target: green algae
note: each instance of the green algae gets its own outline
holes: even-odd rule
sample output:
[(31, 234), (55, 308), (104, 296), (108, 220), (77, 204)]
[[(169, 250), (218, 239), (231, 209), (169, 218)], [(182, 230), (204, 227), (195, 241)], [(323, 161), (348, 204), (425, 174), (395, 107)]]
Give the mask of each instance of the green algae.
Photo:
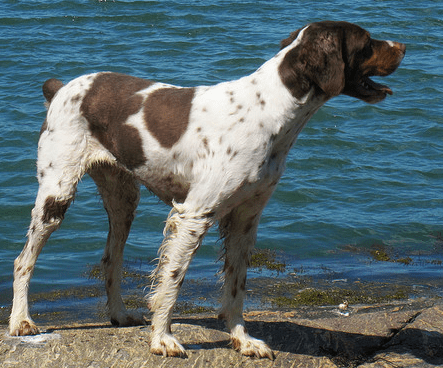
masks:
[(263, 269), (264, 268), (271, 271), (276, 271), (280, 273), (285, 272), (286, 268), (286, 264), (282, 262), (276, 261), (276, 252), (269, 249), (258, 249), (253, 252), (251, 258), (250, 267), (253, 268)]
[(383, 244), (374, 244), (369, 252), (372, 258), (377, 261), (380, 262), (388, 262), (397, 263), (401, 264), (408, 265), (412, 264), (413, 262), (412, 258), (408, 257), (402, 257), (398, 258), (394, 257), (389, 254), (388, 247)]
[(214, 308), (209, 307), (195, 304), (190, 302), (180, 302), (176, 304), (175, 308), (175, 312), (181, 315), (203, 314), (204, 313), (212, 313), (214, 312)]
[(382, 250), (372, 250), (371, 249), (370, 254), (374, 260), (381, 262), (390, 262), (391, 260), (390, 256), (388, 255), (386, 251)]
[(303, 306), (314, 306), (337, 305), (345, 301), (350, 304), (376, 304), (390, 302), (396, 300), (402, 300), (407, 299), (412, 291), (411, 287), (400, 285), (394, 285), (386, 283), (374, 283), (370, 282), (366, 283), (358, 282), (343, 288), (335, 287), (328, 287), (325, 285), (318, 287), (302, 287), (303, 285), (299, 283), (282, 282), (274, 286), (273, 294), (267, 296), (267, 301), (276, 307), (281, 308), (291, 308)]
[(55, 301), (63, 299), (79, 299), (94, 298), (102, 296), (105, 293), (101, 287), (93, 286), (87, 286), (85, 287), (74, 287), (66, 289), (57, 289), (45, 292), (31, 293), (29, 297), (30, 302), (34, 303), (40, 301)]

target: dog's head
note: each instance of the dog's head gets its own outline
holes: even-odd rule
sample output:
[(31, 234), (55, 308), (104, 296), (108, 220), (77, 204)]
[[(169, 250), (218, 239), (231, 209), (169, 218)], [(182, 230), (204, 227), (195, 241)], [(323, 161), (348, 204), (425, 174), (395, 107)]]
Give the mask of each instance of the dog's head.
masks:
[(285, 85), (295, 97), (301, 98), (314, 86), (328, 98), (342, 94), (358, 98), (369, 103), (375, 103), (384, 99), (387, 94), (392, 94), (392, 90), (387, 86), (371, 81), (370, 76), (387, 76), (396, 70), (404, 57), (406, 48), (404, 44), (390, 41), (381, 41), (372, 39), (367, 31), (356, 25), (345, 22), (324, 21), (324, 22), (313, 23), (304, 28), (292, 33), (289, 37), (281, 42), (282, 48), (292, 47), (286, 54), (279, 68), (280, 77)]

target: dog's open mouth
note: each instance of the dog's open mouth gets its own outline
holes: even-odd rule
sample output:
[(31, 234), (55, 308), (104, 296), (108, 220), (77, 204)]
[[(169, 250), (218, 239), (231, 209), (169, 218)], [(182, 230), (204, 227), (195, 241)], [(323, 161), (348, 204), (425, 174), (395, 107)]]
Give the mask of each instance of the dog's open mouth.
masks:
[(375, 82), (368, 77), (362, 77), (359, 82), (360, 89), (361, 88), (363, 88), (365, 92), (369, 95), (371, 95), (375, 93), (379, 94), (380, 93), (392, 95), (393, 93), (391, 89), (388, 86), (381, 84)]
[(388, 94), (392, 96), (393, 92), (388, 86), (375, 82), (367, 76), (361, 76), (345, 86), (343, 93), (348, 95), (354, 97), (358, 98), (368, 103), (376, 103), (384, 99)]

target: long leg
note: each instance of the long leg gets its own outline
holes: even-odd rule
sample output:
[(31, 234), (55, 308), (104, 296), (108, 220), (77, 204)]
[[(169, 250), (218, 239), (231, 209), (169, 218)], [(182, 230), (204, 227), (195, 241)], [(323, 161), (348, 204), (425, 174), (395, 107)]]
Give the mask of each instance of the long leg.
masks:
[(39, 188), (35, 204), (31, 214), (31, 223), (27, 235), (27, 241), (21, 253), (14, 262), (13, 303), (9, 326), (11, 336), (39, 334), (38, 329), (29, 314), (28, 295), (29, 284), (39, 254), (52, 232), (59, 228), (65, 213), (74, 197), (77, 184), (85, 170), (76, 159), (76, 155), (69, 152), (69, 147), (54, 146), (50, 136), (46, 131), (40, 139), (38, 169)]
[(220, 312), (219, 318), (226, 320), (227, 326), (230, 331), (233, 347), (244, 355), (250, 356), (265, 357), (273, 359), (273, 351), (262, 341), (251, 337), (247, 332), (242, 314), (243, 310), (243, 302), (245, 297), (247, 268), (250, 262), (251, 253), (256, 241), (256, 237), (257, 229), (262, 210), (266, 202), (262, 199), (258, 198), (247, 202), (233, 210), (220, 221), (220, 231), (224, 241), (225, 258), (224, 271), (224, 281), (222, 303), (222, 308)]
[(165, 238), (159, 251), (160, 255), (158, 267), (154, 274), (156, 284), (150, 298), (150, 307), (154, 314), (152, 320), (151, 353), (167, 356), (185, 356), (185, 351), (175, 337), (171, 335), (170, 327), (173, 308), (180, 288), (191, 260), (200, 245), (203, 238), (212, 223), (212, 218), (206, 215), (194, 213), (181, 204), (175, 204), (168, 218), (165, 229)]
[(132, 175), (114, 166), (105, 165), (95, 167), (89, 171), (90, 176), (93, 178), (103, 199), (103, 203), (108, 215), (109, 221), (109, 231), (106, 246), (102, 260), (102, 264), (105, 277), (105, 286), (108, 299), (108, 305), (111, 321), (115, 325), (124, 326), (141, 324), (143, 322), (141, 316), (137, 317), (129, 314), (124, 305), (121, 296), (121, 278), (123, 258), (123, 251), (126, 242), (139, 200), (140, 189), (138, 184)]

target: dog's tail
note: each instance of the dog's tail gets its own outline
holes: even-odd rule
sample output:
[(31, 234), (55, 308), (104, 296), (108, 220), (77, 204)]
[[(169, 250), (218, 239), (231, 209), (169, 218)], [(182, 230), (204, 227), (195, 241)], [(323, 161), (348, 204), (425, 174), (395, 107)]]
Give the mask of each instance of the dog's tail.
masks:
[(53, 78), (50, 79), (49, 79), (43, 84), (42, 88), (43, 94), (47, 101), (46, 105), (48, 108), (53, 98), (58, 91), (59, 89), (63, 87), (63, 82), (57, 79)]

